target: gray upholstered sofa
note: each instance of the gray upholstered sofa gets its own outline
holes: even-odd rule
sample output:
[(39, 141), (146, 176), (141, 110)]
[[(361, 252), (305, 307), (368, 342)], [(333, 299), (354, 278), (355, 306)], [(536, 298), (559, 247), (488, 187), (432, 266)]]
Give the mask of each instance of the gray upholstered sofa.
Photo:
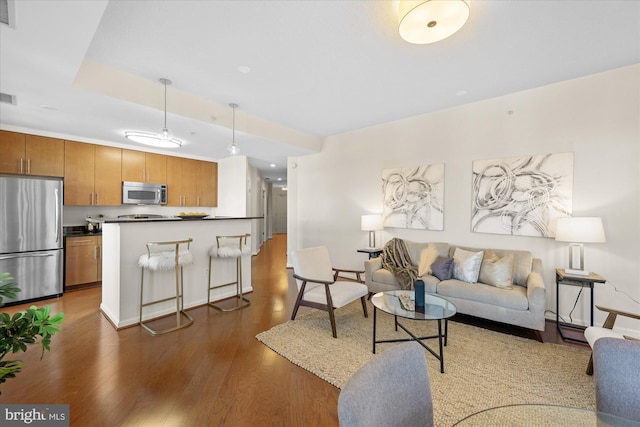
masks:
[[(541, 276), (542, 270), (541, 259), (533, 258), (530, 251), (493, 249), (492, 251), (499, 257), (513, 254), (513, 279), (511, 288), (502, 288), (479, 282), (469, 283), (453, 278), (446, 280), (441, 280), (430, 274), (423, 274), (426, 292), (437, 294), (455, 304), (458, 312), (464, 314), (541, 331), (545, 329), (545, 286)], [(369, 292), (375, 293), (390, 290), (399, 289), (399, 285), (392, 273), (382, 267), (382, 258), (378, 257), (365, 262), (365, 279)], [(408, 251), (414, 265), (418, 265), (421, 254), (430, 243), (418, 243), (405, 240)], [(437, 249), (439, 257), (452, 258), (457, 247), (446, 243), (431, 243)], [(476, 248), (459, 247), (468, 251), (490, 251)]]

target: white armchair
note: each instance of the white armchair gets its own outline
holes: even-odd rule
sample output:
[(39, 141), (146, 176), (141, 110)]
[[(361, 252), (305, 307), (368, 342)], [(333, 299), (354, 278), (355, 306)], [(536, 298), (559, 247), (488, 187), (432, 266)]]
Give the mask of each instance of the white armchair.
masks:
[(362, 303), (364, 316), (368, 317), (366, 302), (368, 291), (367, 286), (358, 282), (337, 280), (339, 273), (348, 272), (359, 273), (353, 270), (342, 270), (332, 268), (328, 251), (325, 246), (301, 249), (292, 253), (292, 257), (294, 273), (293, 275), (297, 282), (298, 294), (292, 314), (291, 320), (295, 320), (299, 306), (306, 306), (328, 311), (330, 319), (333, 337), (337, 338), (334, 310), (344, 306), (360, 298)]
[[(609, 338), (630, 339), (636, 339), (634, 338), (625, 336), (613, 330), (614, 325), (618, 315), (639, 320), (640, 320), (640, 315), (602, 307), (595, 305), (598, 309), (609, 313), (602, 327), (593, 326), (586, 328), (584, 335), (592, 350), (597, 340), (607, 337)], [(593, 352), (592, 354), (586, 370), (587, 375), (592, 375), (594, 370), (593, 365)]]

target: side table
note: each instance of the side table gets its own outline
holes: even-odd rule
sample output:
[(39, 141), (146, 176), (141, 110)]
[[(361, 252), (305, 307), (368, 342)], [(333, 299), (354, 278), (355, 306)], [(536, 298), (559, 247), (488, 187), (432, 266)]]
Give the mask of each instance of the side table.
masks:
[(559, 310), (559, 291), (560, 285), (578, 286), (583, 288), (588, 286), (590, 289), (590, 300), (591, 304), (590, 309), (590, 325), (594, 326), (594, 289), (595, 283), (605, 283), (606, 279), (595, 273), (591, 273), (587, 276), (567, 274), (564, 269), (556, 269), (556, 323), (559, 334), (564, 340), (582, 343), (589, 343), (585, 340), (564, 336), (563, 329), (577, 330), (584, 331), (586, 327), (568, 324), (560, 321)]
[(358, 249), (357, 252), (361, 253), (365, 253), (369, 254), (369, 259), (379, 257), (383, 250), (379, 248), (366, 248), (364, 249)]

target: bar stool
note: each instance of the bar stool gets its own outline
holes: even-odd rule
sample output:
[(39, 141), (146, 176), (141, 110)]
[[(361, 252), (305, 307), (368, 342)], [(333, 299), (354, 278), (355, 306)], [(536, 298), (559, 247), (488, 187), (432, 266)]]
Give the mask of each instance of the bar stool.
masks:
[[(191, 325), (194, 321), (184, 310), (183, 283), (183, 266), (193, 263), (193, 256), (189, 249), (190, 243), (194, 240), (191, 238), (178, 241), (150, 242), (146, 243), (147, 253), (139, 257), (138, 264), (141, 268), (141, 276), (139, 318), (139, 325), (153, 335), (158, 335), (174, 331)], [(151, 271), (175, 271), (175, 296), (144, 302), (144, 275), (145, 269)], [(175, 299), (176, 305), (176, 326), (166, 329), (153, 329), (143, 322), (143, 308)], [(182, 320), (184, 315), (187, 320)], [(154, 319), (147, 319), (146, 322)]]
[[(244, 235), (224, 236), (216, 236), (216, 245), (211, 248), (209, 252), (209, 269), (208, 292), (208, 305), (222, 311), (231, 311), (243, 308), (249, 306), (251, 301), (244, 297), (242, 287), (242, 257), (251, 253), (251, 249), (247, 244), (247, 240), (251, 234), (242, 234)], [(213, 258), (236, 258), (236, 280), (228, 283), (211, 286), (211, 283)], [(212, 290), (236, 284), (236, 305), (231, 307), (225, 307), (211, 302), (211, 290)]]

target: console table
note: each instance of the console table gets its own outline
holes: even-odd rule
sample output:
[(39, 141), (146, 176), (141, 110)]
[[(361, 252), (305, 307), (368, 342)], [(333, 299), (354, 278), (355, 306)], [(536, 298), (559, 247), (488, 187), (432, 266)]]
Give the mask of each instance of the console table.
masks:
[(358, 249), (357, 252), (362, 253), (366, 253), (369, 255), (369, 259), (379, 257), (383, 250), (378, 248), (366, 248), (364, 249)]
[(587, 287), (590, 288), (590, 326), (594, 326), (594, 289), (595, 283), (605, 283), (606, 279), (595, 273), (591, 273), (587, 276), (569, 274), (563, 269), (556, 269), (556, 323), (559, 334), (564, 340), (582, 343), (589, 343), (585, 340), (564, 336), (563, 329), (566, 329), (584, 331), (586, 327), (568, 324), (560, 321), (559, 308), (559, 289), (561, 285), (577, 286), (583, 288)]

